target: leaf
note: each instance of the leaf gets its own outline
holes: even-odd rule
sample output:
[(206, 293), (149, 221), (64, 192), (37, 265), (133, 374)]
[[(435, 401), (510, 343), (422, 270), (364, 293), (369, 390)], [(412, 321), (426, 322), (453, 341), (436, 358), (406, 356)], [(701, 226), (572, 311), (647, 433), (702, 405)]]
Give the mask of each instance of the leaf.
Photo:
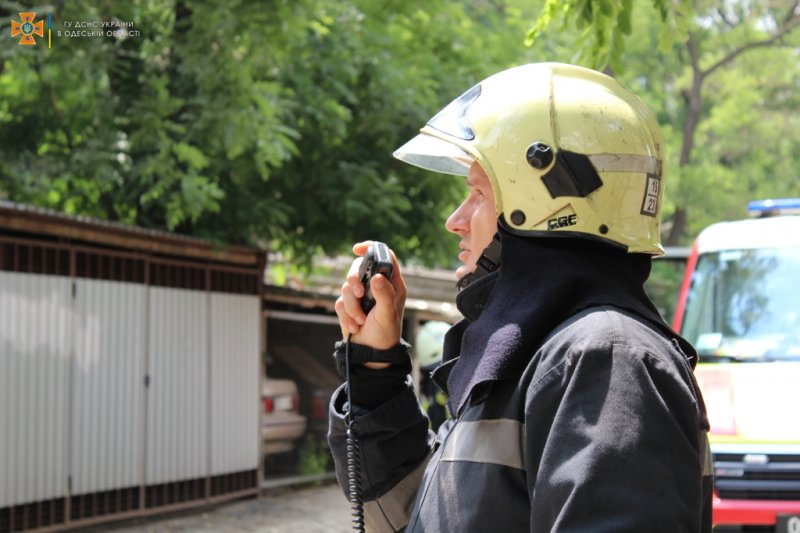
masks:
[(187, 163), (193, 170), (201, 170), (205, 168), (209, 165), (209, 161), (202, 151), (196, 147), (184, 142), (174, 143), (172, 150), (180, 162)]
[(536, 42), (539, 37), (547, 28), (556, 17), (558, 8), (560, 3), (559, 0), (546, 0), (545, 4), (539, 16), (532, 27), (528, 31), (525, 40), (525, 45), (530, 47)]
[(596, 0), (598, 3), (600, 8), (600, 12), (607, 17), (611, 18), (614, 14), (614, 8), (611, 0)]
[(617, 20), (619, 31), (625, 35), (630, 35), (632, 31), (631, 18), (632, 20), (632, 0), (622, 0), (622, 5), (617, 14)]

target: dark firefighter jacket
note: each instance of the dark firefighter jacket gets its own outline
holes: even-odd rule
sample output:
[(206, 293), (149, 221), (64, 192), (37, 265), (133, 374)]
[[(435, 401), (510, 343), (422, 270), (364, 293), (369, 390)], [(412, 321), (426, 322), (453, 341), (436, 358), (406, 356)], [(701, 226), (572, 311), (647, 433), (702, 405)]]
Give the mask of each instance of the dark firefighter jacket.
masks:
[[(452, 328), (445, 339), (445, 362), (433, 375), (449, 396), (449, 408), (455, 415), (434, 436), (417, 401), (409, 377), (399, 378), (389, 397), (366, 409), (354, 406), (357, 416), (352, 426), (360, 445), (367, 531), (446, 532), (700, 532), (711, 531), (711, 467), (705, 409), (691, 370), (697, 354), (663, 322), (642, 288), (650, 270), (650, 259), (600, 245), (587, 248), (583, 239), (524, 239), (503, 233), (502, 270), (480, 279), (458, 294), (459, 308), (466, 318)], [(331, 400), (329, 439), (341, 487), (347, 489), (344, 412), (346, 396), (342, 386)]]

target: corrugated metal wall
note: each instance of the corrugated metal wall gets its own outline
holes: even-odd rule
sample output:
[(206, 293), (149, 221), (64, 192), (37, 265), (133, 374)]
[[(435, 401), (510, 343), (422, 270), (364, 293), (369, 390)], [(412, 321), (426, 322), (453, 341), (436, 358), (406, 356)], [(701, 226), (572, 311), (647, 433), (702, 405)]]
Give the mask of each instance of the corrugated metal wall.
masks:
[(260, 302), (258, 297), (215, 293), (211, 295), (211, 422), (211, 475), (245, 470), (258, 461), (260, 450), (260, 433), (253, 438), (239, 438), (235, 436), (248, 434), (248, 428), (260, 427), (260, 365), (258, 360), (247, 354), (259, 353), (259, 330)]
[(144, 285), (96, 280), (77, 279), (75, 285), (73, 330), (74, 340), (74, 357), (71, 414), (72, 437), (71, 441), (72, 493), (82, 494), (138, 485), (142, 482), (141, 435), (142, 431), (143, 379), (145, 296), (147, 289)]
[(208, 407), (209, 387), (208, 383), (209, 295), (205, 292), (155, 287), (150, 289), (149, 338), (149, 358), (150, 392), (147, 417), (147, 483), (155, 483), (204, 477), (208, 471)]
[(0, 508), (26, 502), (57, 498), (66, 494), (68, 478), (67, 447), (68, 384), (70, 371), (71, 287), (69, 280), (61, 277), (4, 272), (0, 271)]
[(161, 259), (0, 236), (0, 533), (107, 520), (116, 513), (152, 512), (160, 508), (203, 503), (256, 492), (260, 451), (260, 273), (253, 269), (206, 265), (184, 261)]

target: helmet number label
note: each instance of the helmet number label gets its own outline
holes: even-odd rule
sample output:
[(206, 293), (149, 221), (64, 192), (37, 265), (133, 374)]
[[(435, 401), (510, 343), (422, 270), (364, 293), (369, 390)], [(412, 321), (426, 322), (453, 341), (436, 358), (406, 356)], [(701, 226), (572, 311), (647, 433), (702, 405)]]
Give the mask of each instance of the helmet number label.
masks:
[(658, 213), (658, 202), (660, 186), (660, 180), (658, 175), (649, 173), (647, 175), (647, 185), (641, 210), (641, 214), (649, 216), (656, 217)]

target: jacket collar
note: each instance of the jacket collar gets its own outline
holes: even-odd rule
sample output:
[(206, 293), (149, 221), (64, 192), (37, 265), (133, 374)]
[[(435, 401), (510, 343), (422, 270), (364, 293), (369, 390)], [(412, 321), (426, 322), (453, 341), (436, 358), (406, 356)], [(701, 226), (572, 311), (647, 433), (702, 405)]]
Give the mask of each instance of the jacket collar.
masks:
[(678, 337), (664, 322), (642, 287), (649, 275), (651, 260), (649, 256), (635, 254), (587, 239), (554, 237), (540, 238), (517, 237), (501, 229), (502, 243), (501, 269), (477, 280), (458, 294), (456, 304), (466, 319), (453, 326), (445, 337), (443, 365), (434, 372), (433, 379), (448, 393), (450, 412), (459, 413), (474, 387), (484, 382), (517, 378), (548, 334), (561, 323), (580, 311), (593, 306), (611, 305), (633, 312), (673, 337)]

